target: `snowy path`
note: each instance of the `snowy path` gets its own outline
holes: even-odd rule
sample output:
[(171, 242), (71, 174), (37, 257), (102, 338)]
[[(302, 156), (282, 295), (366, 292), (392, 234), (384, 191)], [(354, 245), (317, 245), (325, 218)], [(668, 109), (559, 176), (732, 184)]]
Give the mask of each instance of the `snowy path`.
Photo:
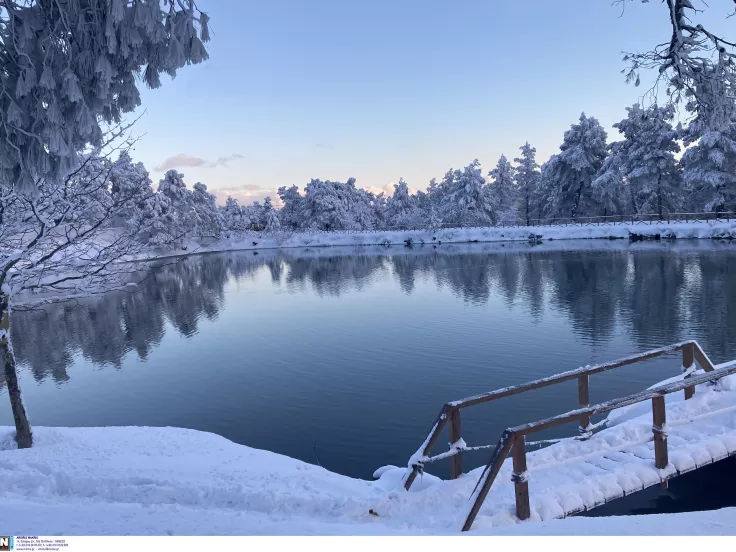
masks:
[[(468, 499), (480, 474), (479, 468), (454, 481), (442, 481), (425, 473), (407, 493), (401, 487), (402, 468), (386, 469), (379, 480), (370, 482), (348, 478), (287, 457), (238, 445), (213, 434), (174, 428), (35, 428), (36, 445), (32, 449), (15, 450), (11, 428), (0, 428), (0, 518), (10, 534), (457, 534), (470, 506)], [(496, 533), (504, 526), (518, 526), (518, 533), (541, 531), (565, 532), (562, 525), (549, 525), (549, 520), (653, 485), (677, 471), (685, 472), (736, 452), (736, 378), (730, 375), (715, 386), (699, 386), (694, 398), (685, 402), (680, 394), (667, 396), (670, 466), (662, 471), (655, 469), (651, 440), (651, 412), (645, 403), (610, 413), (611, 426), (586, 441), (563, 442), (528, 454), (532, 518), (520, 524), (514, 515), (514, 496), (510, 460), (504, 465), (474, 525), (472, 533)], [(585, 523), (602, 529), (601, 520), (575, 520), (568, 525), (586, 534)], [(640, 534), (657, 531), (642, 521)], [(727, 527), (736, 534), (736, 521)]]

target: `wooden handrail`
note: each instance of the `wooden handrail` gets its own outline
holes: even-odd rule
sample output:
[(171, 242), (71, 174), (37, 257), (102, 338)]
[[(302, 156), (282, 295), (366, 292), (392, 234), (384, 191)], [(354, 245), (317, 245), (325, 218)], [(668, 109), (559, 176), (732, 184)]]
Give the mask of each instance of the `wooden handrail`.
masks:
[(614, 369), (679, 351), (686, 346), (692, 345), (698, 362), (705, 371), (713, 371), (713, 365), (695, 340), (691, 340), (621, 358), (610, 362), (583, 367), (519, 385), (500, 389), (447, 403), (450, 407), (463, 408), (536, 389), (576, 379), (583, 375), (590, 375)]
[[(667, 439), (665, 428), (666, 419), (665, 396), (683, 390), (687, 390), (703, 383), (716, 381), (729, 375), (736, 374), (736, 360), (721, 365), (700, 375), (694, 376), (621, 398), (605, 402), (586, 408), (582, 408), (534, 422), (507, 429), (503, 433), (494, 452), (483, 471), (471, 498), (476, 497), (462, 529), (468, 531), (476, 517), (496, 477), (508, 455), (508, 451), (513, 447), (514, 453), (514, 475), (517, 515), (520, 519), (528, 519), (529, 513), (528, 482), (525, 453), (517, 444), (522, 443), (527, 435), (571, 422), (586, 419), (594, 415), (607, 413), (613, 410), (648, 400), (652, 400), (653, 424), (653, 439), (655, 443), (655, 466), (663, 470), (668, 464)], [(524, 473), (523, 477), (518, 473), (522, 468)]]
[[(628, 365), (648, 360), (679, 351), (683, 351), (683, 370), (689, 370), (695, 360), (705, 372), (712, 372), (715, 366), (695, 340), (688, 340), (668, 346), (621, 358), (610, 362), (583, 367), (526, 383), (492, 391), (446, 403), (442, 408), (424, 443), (413, 457), (417, 461), (411, 461), (404, 478), (404, 486), (407, 491), (411, 486), (422, 468), (421, 459), (426, 458), (438, 440), (446, 424), (451, 420), (450, 445), (461, 439), (460, 428), (460, 410), (475, 405), (573, 380), (578, 380), (579, 406), (586, 407), (589, 403), (589, 395), (588, 380), (590, 375), (611, 370)], [(451, 475), (453, 479), (461, 475), (462, 465), (461, 456), (462, 452), (459, 448), (452, 456)], [(584, 439), (590, 436), (589, 426), (590, 416), (581, 416), (580, 421), (580, 434)], [(685, 392), (686, 399), (690, 398), (694, 392), (694, 385), (689, 383)], [(693, 381), (688, 377), (688, 382)]]
[(590, 416), (608, 413), (613, 410), (648, 400), (658, 396), (662, 396), (686, 389), (691, 386), (696, 386), (708, 382), (717, 380), (736, 372), (736, 361), (732, 361), (719, 366), (716, 370), (650, 389), (624, 397), (604, 402), (585, 408), (573, 410), (566, 413), (511, 428), (508, 431), (518, 434), (526, 435), (573, 421), (578, 420), (584, 416)]

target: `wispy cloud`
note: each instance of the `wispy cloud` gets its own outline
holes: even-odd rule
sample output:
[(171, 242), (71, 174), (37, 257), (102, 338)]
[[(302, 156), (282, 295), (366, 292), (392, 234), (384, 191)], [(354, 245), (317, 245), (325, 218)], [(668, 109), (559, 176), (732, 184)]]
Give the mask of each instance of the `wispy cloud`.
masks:
[(235, 153), (228, 156), (222, 156), (213, 162), (206, 165), (209, 167), (226, 166), (229, 162), (245, 158), (245, 156), (239, 153)]
[(159, 166), (155, 167), (155, 171), (166, 171), (173, 168), (190, 167), (196, 167), (206, 165), (207, 161), (199, 157), (192, 156), (185, 154), (179, 154), (168, 158), (162, 162)]
[(230, 162), (245, 158), (243, 154), (236, 153), (226, 156), (219, 157), (214, 161), (209, 161), (203, 158), (181, 153), (165, 159), (159, 166), (155, 167), (155, 171), (166, 171), (170, 169), (177, 169), (187, 167), (199, 167), (212, 168), (220, 166), (226, 166)]

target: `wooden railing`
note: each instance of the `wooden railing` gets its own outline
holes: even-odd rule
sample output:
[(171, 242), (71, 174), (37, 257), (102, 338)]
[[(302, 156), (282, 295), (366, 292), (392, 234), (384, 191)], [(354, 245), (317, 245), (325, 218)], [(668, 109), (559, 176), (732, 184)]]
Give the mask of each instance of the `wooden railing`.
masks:
[[(691, 340), (601, 364), (584, 367), (513, 387), (509, 387), (447, 403), (443, 406), (426, 440), (412, 458), (403, 485), (408, 490), (426, 463), (450, 457), (452, 479), (462, 474), (462, 451), (475, 449), (466, 446), (461, 435), (460, 411), (464, 408), (572, 380), (577, 380), (579, 405), (578, 409), (550, 418), (508, 429), (501, 436), (471, 496), (473, 505), (463, 527), (463, 531), (469, 530), (501, 467), (511, 452), (513, 460), (513, 480), (515, 487), (517, 517), (522, 520), (530, 517), (528, 484), (526, 474), (526, 436), (547, 429), (575, 421), (579, 422), (579, 439), (584, 440), (592, 435), (591, 416), (606, 413), (619, 408), (648, 400), (652, 400), (653, 418), (653, 437), (655, 444), (655, 464), (659, 469), (667, 466), (667, 437), (663, 428), (666, 421), (665, 395), (683, 390), (686, 400), (694, 395), (696, 385), (721, 378), (736, 372), (736, 362), (720, 365), (718, 371), (696, 341)], [(682, 350), (682, 369), (686, 376), (683, 380), (625, 397), (593, 406), (589, 406), (589, 376), (672, 353)], [(448, 423), (450, 436), (450, 450), (434, 457), (428, 456)], [(695, 361), (706, 373), (695, 376)], [(474, 448), (491, 448), (483, 446)]]

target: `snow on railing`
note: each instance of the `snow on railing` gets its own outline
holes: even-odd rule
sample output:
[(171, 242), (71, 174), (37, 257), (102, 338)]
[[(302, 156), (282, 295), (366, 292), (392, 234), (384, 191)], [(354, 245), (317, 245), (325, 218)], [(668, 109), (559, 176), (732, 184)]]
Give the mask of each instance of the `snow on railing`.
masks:
[[(662, 470), (669, 465), (667, 442), (669, 427), (689, 423), (696, 420), (736, 410), (736, 406), (727, 408), (667, 424), (666, 419), (665, 396), (680, 391), (684, 391), (686, 400), (693, 396), (695, 387), (702, 384), (715, 382), (725, 377), (736, 373), (736, 360), (714, 366), (709, 361), (702, 366), (704, 373), (694, 374), (680, 380), (662, 385), (625, 397), (570, 411), (566, 413), (505, 430), (496, 447), (497, 451), (502, 450), (504, 454), (497, 453), (493, 455), (484, 469), (471, 496), (472, 504), (462, 530), (469, 530), (509, 452), (512, 452), (514, 469), (512, 480), (515, 486), (516, 506), (516, 515), (521, 521), (530, 517), (528, 485), (526, 479), (520, 476), (526, 472), (526, 436), (541, 431), (575, 421), (589, 420), (591, 416), (605, 414), (617, 409), (646, 401), (651, 399), (653, 416), (652, 435), (646, 442), (654, 441), (655, 468)], [(693, 356), (699, 362), (708, 358), (695, 341), (682, 343), (683, 366), (692, 366)], [(638, 443), (627, 443), (628, 447)], [(552, 466), (543, 466), (546, 470)]]
[[(696, 341), (690, 340), (614, 360), (610, 362), (586, 366), (523, 384), (504, 388), (446, 403), (442, 408), (426, 439), (410, 459), (403, 479), (405, 488), (409, 489), (418, 474), (423, 473), (425, 465), (447, 458), (451, 458), (451, 478), (455, 479), (462, 474), (462, 453), (493, 448), (494, 451), (473, 492), (477, 508), (468, 515), (464, 531), (469, 528), (502, 463), (513, 449), (514, 461), (515, 484), (525, 486), (527, 482), (521, 474), (526, 472), (526, 447), (547, 445), (573, 440), (584, 441), (590, 439), (596, 430), (603, 427), (608, 423), (607, 419), (591, 425), (591, 416), (678, 390), (684, 390), (686, 400), (694, 395), (696, 385), (706, 381), (714, 381), (727, 374), (736, 372), (736, 362), (719, 365), (717, 375), (714, 365)], [(579, 408), (552, 419), (541, 421), (541, 426), (530, 424), (507, 430), (496, 445), (467, 446), (460, 433), (460, 411), (464, 408), (572, 380), (577, 380)], [(589, 376), (595, 374), (673, 353), (682, 350), (682, 381), (658, 387), (633, 396), (589, 407)], [(579, 421), (578, 435), (556, 439), (549, 439), (526, 442), (525, 435), (553, 426), (575, 420)], [(666, 453), (667, 426), (664, 422), (664, 402), (659, 406), (652, 407), (661, 420), (653, 434), (657, 450), (657, 464), (661, 464), (661, 455)], [(525, 488), (517, 489), (517, 515), (521, 520), (529, 516), (528, 492)], [(438, 441), (444, 428), (448, 423), (450, 431), (450, 445), (447, 451), (430, 457), (430, 451)], [(695, 371), (696, 362), (705, 373)]]

